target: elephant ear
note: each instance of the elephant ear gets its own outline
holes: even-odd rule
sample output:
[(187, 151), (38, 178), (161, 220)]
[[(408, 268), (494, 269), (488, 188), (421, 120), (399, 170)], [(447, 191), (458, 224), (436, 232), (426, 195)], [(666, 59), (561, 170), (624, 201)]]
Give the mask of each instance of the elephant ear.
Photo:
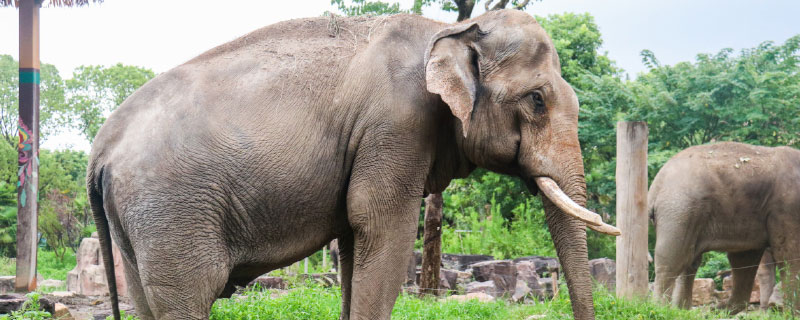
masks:
[(450, 107), (452, 113), (461, 121), (463, 134), (466, 138), (469, 128), (470, 118), (475, 104), (478, 76), (477, 53), (472, 47), (482, 33), (476, 23), (453, 26), (437, 33), (430, 41), (425, 55), (425, 73), (427, 90), (432, 93), (439, 94), (444, 102)]

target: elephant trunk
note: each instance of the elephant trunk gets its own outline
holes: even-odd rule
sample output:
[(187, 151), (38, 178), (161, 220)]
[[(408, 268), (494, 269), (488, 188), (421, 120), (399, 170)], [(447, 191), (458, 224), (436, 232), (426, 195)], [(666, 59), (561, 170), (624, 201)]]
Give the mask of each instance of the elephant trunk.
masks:
[[(588, 265), (588, 255), (584, 222), (576, 219), (566, 213), (547, 197), (543, 195), (542, 199), (546, 215), (546, 221), (552, 237), (562, 269), (566, 278), (575, 319), (594, 319), (594, 311), (592, 297), (592, 283)], [(566, 179), (560, 179), (560, 184), (568, 197), (580, 206), (585, 206), (586, 198), (586, 191), (584, 178), (582, 173), (575, 174)], [(584, 167), (579, 164), (579, 168)]]

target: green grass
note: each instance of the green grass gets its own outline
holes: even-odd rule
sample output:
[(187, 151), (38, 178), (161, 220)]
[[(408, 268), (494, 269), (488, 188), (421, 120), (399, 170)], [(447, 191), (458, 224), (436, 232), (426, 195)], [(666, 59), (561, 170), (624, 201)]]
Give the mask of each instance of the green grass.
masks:
[[(338, 288), (324, 288), (312, 285), (290, 289), (287, 294), (279, 295), (274, 291), (251, 291), (238, 298), (218, 300), (213, 307), (211, 319), (240, 319), (244, 320), (281, 319), (338, 319), (340, 307), (340, 292)], [(522, 320), (534, 315), (544, 315), (546, 319), (572, 319), (571, 307), (566, 288), (562, 286), (561, 294), (554, 299), (534, 304), (516, 304), (503, 301), (496, 301), (492, 303), (443, 301), (432, 298), (421, 299), (412, 295), (400, 294), (392, 314), (392, 319), (497, 319)], [(765, 312), (758, 311), (732, 316), (723, 311), (714, 310), (704, 307), (687, 310), (676, 309), (649, 301), (631, 301), (617, 298), (605, 290), (598, 288), (595, 292), (595, 307), (597, 319), (650, 319), (654, 320), (667, 319), (724, 319), (729, 318), (755, 320), (790, 319), (790, 314), (775, 311)]]
[[(64, 256), (63, 261), (58, 259), (52, 251), (47, 251), (39, 249), (37, 255), (37, 272), (45, 279), (53, 279), (65, 281), (68, 272), (76, 266), (76, 260), (74, 252), (70, 249), (67, 250)], [(9, 257), (0, 257), (0, 275), (15, 275), (16, 271), (16, 266)]]

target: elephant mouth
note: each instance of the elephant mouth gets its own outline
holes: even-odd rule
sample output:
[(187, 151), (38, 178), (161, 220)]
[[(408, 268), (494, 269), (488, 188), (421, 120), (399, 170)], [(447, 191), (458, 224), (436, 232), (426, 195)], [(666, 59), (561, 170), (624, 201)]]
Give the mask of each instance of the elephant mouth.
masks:
[(585, 223), (591, 229), (601, 233), (616, 236), (621, 235), (621, 231), (617, 228), (604, 222), (600, 215), (591, 211), (576, 203), (562, 190), (554, 180), (548, 177), (536, 177), (525, 181), (528, 188), (534, 195), (540, 190), (545, 198), (546, 197), (565, 214), (566, 214)]

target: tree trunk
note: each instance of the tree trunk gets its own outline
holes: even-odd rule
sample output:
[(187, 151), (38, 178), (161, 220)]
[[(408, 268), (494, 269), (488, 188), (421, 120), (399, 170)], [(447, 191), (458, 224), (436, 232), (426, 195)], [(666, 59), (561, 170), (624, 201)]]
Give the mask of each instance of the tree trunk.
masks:
[(425, 294), (436, 294), (439, 288), (440, 276), (441, 254), (441, 235), (442, 217), (443, 199), (441, 193), (436, 193), (428, 196), (425, 201), (424, 236), (423, 235), (424, 242), (423, 253), (422, 270), (420, 282), (421, 292)]
[(459, 22), (470, 18), (475, 4), (475, 0), (455, 0), (458, 10), (458, 15), (457, 22)]

